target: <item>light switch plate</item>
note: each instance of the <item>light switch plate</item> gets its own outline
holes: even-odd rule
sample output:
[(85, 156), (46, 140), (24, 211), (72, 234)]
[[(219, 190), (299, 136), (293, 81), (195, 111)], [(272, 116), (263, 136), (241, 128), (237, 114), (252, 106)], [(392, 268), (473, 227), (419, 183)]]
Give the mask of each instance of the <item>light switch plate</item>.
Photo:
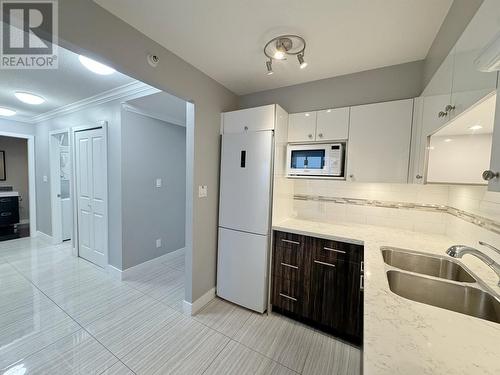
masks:
[(156, 181), (156, 187), (159, 188), (162, 186), (162, 180), (161, 178), (157, 178)]
[(207, 197), (208, 193), (208, 191), (206, 190), (208, 190), (206, 185), (200, 185), (199, 188), (199, 198)]
[(49, 176), (45, 175), (43, 177), (43, 182), (46, 182), (44, 183), (48, 182), (48, 177)]
[(156, 240), (156, 248), (160, 248), (162, 244), (162, 242), (161, 238), (160, 238)]

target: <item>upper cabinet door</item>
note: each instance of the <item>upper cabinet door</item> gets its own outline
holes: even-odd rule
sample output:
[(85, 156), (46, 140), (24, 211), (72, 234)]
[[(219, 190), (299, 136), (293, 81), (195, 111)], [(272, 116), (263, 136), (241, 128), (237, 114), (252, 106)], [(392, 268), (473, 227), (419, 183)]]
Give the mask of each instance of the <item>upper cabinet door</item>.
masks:
[(498, 21), (500, 18), (500, 8), (498, 0), (483, 1), (483, 3), (457, 42), (454, 49), (454, 58), (453, 81), (451, 104), (454, 108), (450, 113), (451, 118), (455, 117), (470, 107), (482, 98), (496, 89), (497, 81), (497, 72), (480, 72), (474, 61), (480, 54), (483, 49), (496, 35), (498, 31)]
[(413, 99), (396, 101), (351, 107), (349, 137), (347, 167), (347, 181), (372, 182), (406, 183), (408, 178), (408, 171), (413, 105)]
[(348, 139), (349, 117), (349, 107), (344, 108), (330, 109), (319, 111), (317, 113), (316, 141), (326, 140), (344, 140)]
[(268, 105), (264, 106), (223, 113), (222, 116), (223, 133), (241, 133), (247, 131), (251, 131), (274, 130), (275, 120), (275, 105)]
[(289, 114), (288, 142), (295, 142), (314, 141), (316, 138), (316, 126), (317, 112), (306, 112), (302, 113)]

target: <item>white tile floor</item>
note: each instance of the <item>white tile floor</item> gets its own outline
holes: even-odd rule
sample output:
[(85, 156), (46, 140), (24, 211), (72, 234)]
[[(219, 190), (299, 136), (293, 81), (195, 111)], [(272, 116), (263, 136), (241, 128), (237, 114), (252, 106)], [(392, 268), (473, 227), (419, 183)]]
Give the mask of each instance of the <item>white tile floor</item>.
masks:
[(184, 295), (184, 255), (173, 256), (147, 273), (123, 282), (113, 280), (101, 269), (81, 259), (72, 257), (69, 244), (54, 246), (40, 238), (26, 238), (0, 243), (0, 375), (49, 374), (269, 374), (360, 374), (360, 350), (303, 325), (275, 314), (260, 315), (216, 298), (194, 317), (182, 315), (182, 302)]

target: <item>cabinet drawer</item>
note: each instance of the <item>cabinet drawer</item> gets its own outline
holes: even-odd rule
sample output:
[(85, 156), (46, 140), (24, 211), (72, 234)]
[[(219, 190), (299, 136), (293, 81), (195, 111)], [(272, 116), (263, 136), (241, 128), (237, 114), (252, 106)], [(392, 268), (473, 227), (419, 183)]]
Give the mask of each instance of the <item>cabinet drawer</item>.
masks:
[(14, 211), (18, 209), (18, 197), (0, 197), (0, 211), (5, 210), (9, 210)]
[(273, 265), (273, 276), (277, 276), (296, 280), (304, 265), (304, 237), (298, 235), (280, 232), (275, 232), (274, 242)]
[(328, 263), (336, 264), (338, 261), (360, 263), (363, 261), (363, 246), (330, 240), (319, 239), (315, 239), (315, 244), (313, 252), (313, 258)]
[(306, 317), (308, 310), (308, 287), (305, 289), (303, 282), (285, 279), (277, 277), (273, 277), (272, 294), (272, 304), (280, 309)]
[(268, 105), (259, 107), (228, 112), (222, 114), (223, 118), (223, 133), (242, 133), (246, 131), (254, 131), (273, 130), (275, 121), (275, 105)]

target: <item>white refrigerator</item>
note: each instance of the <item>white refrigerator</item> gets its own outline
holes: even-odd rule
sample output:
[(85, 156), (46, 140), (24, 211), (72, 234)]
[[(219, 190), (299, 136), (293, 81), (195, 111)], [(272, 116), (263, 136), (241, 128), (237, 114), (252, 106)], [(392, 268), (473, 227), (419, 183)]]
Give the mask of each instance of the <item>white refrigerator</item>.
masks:
[(268, 259), (269, 255), (273, 157), (273, 130), (226, 134), (222, 135), (218, 244), (217, 296), (252, 310), (262, 313), (267, 309), (268, 281)]

